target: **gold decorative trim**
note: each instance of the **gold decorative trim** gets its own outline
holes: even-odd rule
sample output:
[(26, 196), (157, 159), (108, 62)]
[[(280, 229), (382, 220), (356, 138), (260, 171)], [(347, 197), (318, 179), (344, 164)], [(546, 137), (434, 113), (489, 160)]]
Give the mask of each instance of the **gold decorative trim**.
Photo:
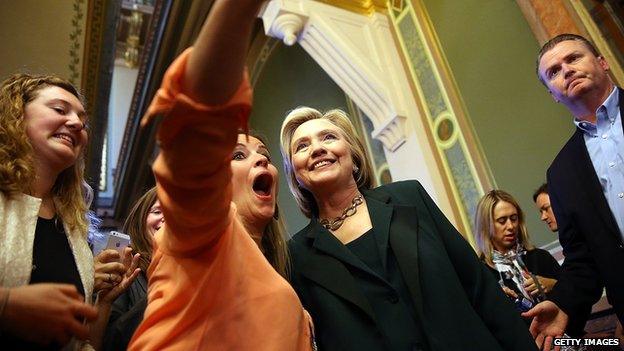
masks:
[(569, 0), (569, 3), (580, 19), (585, 29), (589, 34), (590, 38), (596, 46), (598, 50), (605, 58), (609, 64), (612, 76), (617, 84), (621, 86), (624, 81), (624, 71), (620, 65), (612, 49), (606, 41), (600, 30), (585, 6), (578, 0)]
[(84, 12), (82, 8), (83, 0), (74, 0), (73, 5), (73, 14), (71, 20), (71, 27), (72, 29), (69, 35), (70, 41), (69, 55), (70, 59), (68, 66), (70, 72), (69, 81), (75, 85), (80, 77), (81, 68), (80, 63), (80, 57), (79, 53), (81, 46), (81, 42), (83, 31), (83, 24), (82, 20), (84, 16)]
[(353, 12), (370, 16), (376, 12), (386, 12), (388, 7), (387, 0), (316, 0), (319, 2), (325, 3), (333, 6), (347, 10)]

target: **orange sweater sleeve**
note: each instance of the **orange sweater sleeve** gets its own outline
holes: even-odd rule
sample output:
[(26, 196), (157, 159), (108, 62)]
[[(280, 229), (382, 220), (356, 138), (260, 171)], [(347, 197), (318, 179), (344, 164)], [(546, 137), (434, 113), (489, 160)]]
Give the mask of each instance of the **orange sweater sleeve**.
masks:
[(189, 48), (175, 60), (165, 74), (162, 84), (149, 108), (142, 124), (148, 123), (153, 117), (162, 117), (157, 134), (160, 152), (153, 166), (153, 170), (157, 181), (158, 196), (166, 219), (164, 230), (157, 238), (158, 248), (167, 254), (177, 256), (193, 255), (207, 245), (211, 245), (232, 221), (231, 201), (232, 195), (230, 162), (239, 129), (247, 130), (247, 122), (251, 107), (251, 91), (246, 74), (237, 90), (227, 103), (219, 106), (208, 106), (194, 101), (181, 90), (187, 61), (193, 48)]

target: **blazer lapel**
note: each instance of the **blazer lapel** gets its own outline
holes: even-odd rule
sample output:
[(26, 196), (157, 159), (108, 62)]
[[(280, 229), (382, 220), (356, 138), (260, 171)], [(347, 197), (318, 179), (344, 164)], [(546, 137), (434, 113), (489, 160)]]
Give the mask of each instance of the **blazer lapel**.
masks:
[(374, 232), (378, 250), (384, 271), (387, 271), (387, 257), (389, 232), (393, 211), (393, 207), (390, 203), (390, 196), (379, 191), (375, 192), (376, 191), (363, 191), (366, 201)]
[(391, 196), (380, 189), (374, 189), (364, 193), (367, 197), (369, 211), (376, 214), (370, 216), (381, 240), (378, 244), (383, 253), (384, 267), (387, 261), (387, 245), (389, 244), (396, 258), (401, 273), (412, 297), (413, 302), (419, 315), (423, 316), (421, 289), (419, 274), (418, 257), (418, 225), (417, 208), (409, 206), (393, 205), (391, 202)]
[(305, 257), (301, 257), (297, 260), (301, 262), (300, 269), (300, 273), (320, 285), (334, 294), (352, 303), (364, 311), (371, 319), (375, 320), (374, 313), (368, 301), (364, 295), (360, 290), (351, 274), (345, 266), (346, 263), (358, 267), (364, 266), (352, 253), (330, 233), (315, 220), (313, 219), (308, 226), (305, 235), (312, 244)]
[(418, 225), (417, 208), (409, 206), (395, 206), (389, 234), (390, 245), (396, 257), (401, 272), (405, 282), (411, 294), (413, 302), (416, 308), (418, 315), (423, 316), (421, 286), (419, 273), (418, 242)]
[[(572, 138), (574, 149), (570, 159), (571, 168), (578, 171), (584, 189), (600, 216), (604, 221), (613, 233), (619, 235), (619, 230), (603, 192), (603, 190), (586, 147), (585, 140), (582, 132), (578, 128)], [(577, 166), (579, 160), (581, 164)]]

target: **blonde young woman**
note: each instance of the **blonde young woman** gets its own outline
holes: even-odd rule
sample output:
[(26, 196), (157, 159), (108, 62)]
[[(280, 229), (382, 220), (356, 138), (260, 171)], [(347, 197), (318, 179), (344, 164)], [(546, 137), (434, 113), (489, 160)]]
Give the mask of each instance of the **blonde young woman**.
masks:
[[(148, 271), (149, 293), (144, 319), (130, 343), (130, 350), (311, 350), (313, 346), (311, 323), (292, 287), (268, 261), (277, 262), (270, 255), (271, 244), (263, 244), (270, 236), (281, 233), (271, 229), (276, 222), (277, 169), (272, 165), (268, 149), (259, 138), (238, 133), (240, 127), (246, 131), (251, 102), (251, 90), (243, 72), (246, 51), (255, 17), (263, 1), (255, 0), (216, 0), (192, 49), (185, 51), (169, 68), (144, 122), (149, 122), (155, 115), (164, 117), (157, 133), (161, 151), (153, 167), (157, 182), (158, 193), (166, 224), (156, 233), (152, 263)], [(283, 238), (274, 236), (276, 248), (284, 252)]]
[(281, 144), (289, 186), (302, 212), (310, 218), (310, 224), (295, 234), (289, 244), (292, 263), (291, 283), (314, 320), (319, 348), (325, 350), (534, 350), (535, 345), (527, 329), (486, 268), (481, 264), (469, 245), (450, 223), (417, 181), (397, 182), (372, 189), (372, 169), (363, 146), (346, 114), (338, 109), (322, 113), (314, 109), (303, 107), (294, 110), (286, 117), (281, 130)]
[[(561, 271), (561, 267), (552, 255), (547, 251), (536, 247), (531, 243), (525, 223), (524, 213), (515, 198), (510, 194), (502, 190), (491, 190), (481, 198), (477, 206), (474, 223), (474, 230), (478, 255), (487, 266), (507, 296), (514, 301), (518, 310), (522, 312), (526, 311), (535, 304), (545, 299), (553, 288)], [(569, 322), (567, 331), (569, 335), (580, 336), (584, 334), (584, 320), (574, 320)]]
[[(69, 82), (54, 76), (34, 76), (18, 74), (0, 83), (0, 224), (0, 330), (0, 343), (7, 349), (67, 348), (72, 349), (81, 346), (77, 339), (99, 341), (103, 330), (99, 314), (90, 304), (93, 291), (100, 291), (99, 307), (105, 309), (133, 278), (134, 270), (129, 274), (121, 263), (105, 263), (106, 258), (98, 257), (98, 271), (94, 270), (93, 258), (87, 242), (87, 212), (91, 190), (83, 179), (84, 151), (87, 142), (86, 115), (79, 93)], [(95, 321), (90, 331), (85, 321)], [(109, 256), (119, 260), (119, 254)]]

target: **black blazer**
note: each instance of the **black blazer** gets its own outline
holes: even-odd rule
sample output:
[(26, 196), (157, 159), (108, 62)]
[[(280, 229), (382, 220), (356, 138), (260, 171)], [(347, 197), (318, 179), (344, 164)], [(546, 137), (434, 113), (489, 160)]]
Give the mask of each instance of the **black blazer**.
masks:
[[(382, 262), (386, 261), (388, 245), (394, 253), (402, 275), (412, 297), (418, 318), (430, 350), (535, 350), (536, 346), (525, 325), (485, 266), (478, 259), (471, 247), (450, 223), (417, 181), (403, 181), (362, 192), (365, 196), (373, 225), (383, 237), (379, 248)], [(289, 243), (292, 261), (291, 281), (304, 306), (311, 313), (316, 329), (316, 337), (320, 350), (386, 350), (373, 310), (346, 267), (350, 263), (337, 239), (313, 218), (309, 225), (296, 234)]]
[[(570, 316), (587, 315), (592, 306), (599, 298), (605, 286), (609, 301), (614, 307), (620, 321), (624, 323), (624, 247), (617, 224), (610, 209), (595, 171), (585, 144), (583, 132), (578, 128), (559, 153), (549, 168), (547, 174), (547, 179), (551, 204), (557, 220), (559, 231), (559, 237), (565, 258), (562, 268), (562, 273), (551, 294), (553, 301)], [(619, 88), (620, 113), (624, 118), (624, 92)]]

